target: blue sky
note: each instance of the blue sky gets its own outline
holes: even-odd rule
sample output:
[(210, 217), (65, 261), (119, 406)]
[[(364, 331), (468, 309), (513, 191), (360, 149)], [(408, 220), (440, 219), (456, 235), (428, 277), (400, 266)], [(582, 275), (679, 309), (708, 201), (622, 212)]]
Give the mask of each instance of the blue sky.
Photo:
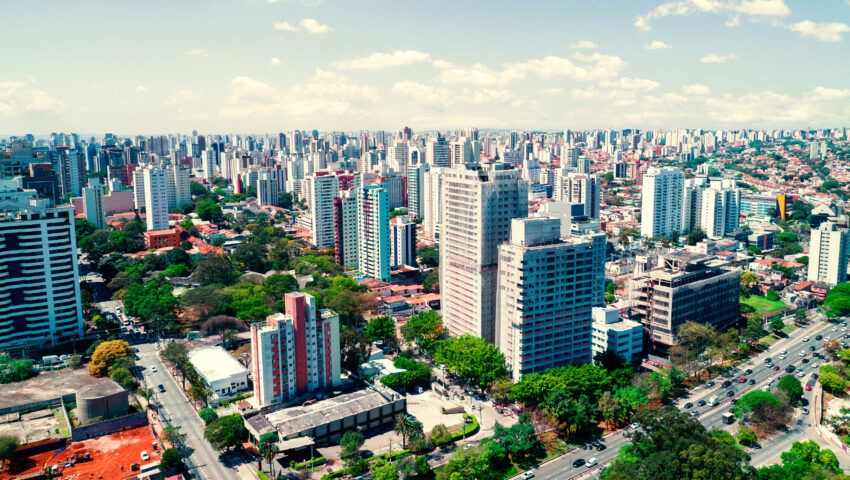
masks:
[(0, 2), (0, 13), (8, 20), (0, 31), (0, 134), (16, 134), (58, 131), (131, 133), (208, 132), (264, 133), (296, 128), (325, 130), (394, 129), (408, 124), (415, 130), (459, 127), (541, 129), (706, 127), (711, 128), (827, 127), (847, 124), (850, 107), (850, 0), (500, 1), (261, 0), (207, 1), (25, 1)]

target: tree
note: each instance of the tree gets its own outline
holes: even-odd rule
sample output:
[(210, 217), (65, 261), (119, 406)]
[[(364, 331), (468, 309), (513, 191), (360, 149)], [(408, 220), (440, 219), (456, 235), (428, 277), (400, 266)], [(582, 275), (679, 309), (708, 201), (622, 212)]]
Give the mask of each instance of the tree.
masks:
[(452, 441), (452, 436), (447, 427), (442, 424), (438, 424), (433, 427), (431, 432), (431, 436), (436, 446), (442, 445), (448, 443)]
[(431, 246), (422, 246), (417, 249), (417, 255), (420, 259), (421, 263), (429, 267), (437, 267), (439, 264), (439, 253), (437, 249)]
[(192, 277), (195, 282), (205, 285), (214, 284), (229, 285), (235, 282), (239, 275), (228, 257), (224, 255), (217, 255), (205, 259), (199, 262)]
[(795, 322), (799, 324), (807, 320), (807, 312), (803, 309), (798, 309), (795, 313)]
[(449, 370), (456, 373), (471, 383), (478, 386), (489, 386), (496, 380), (507, 376), (504, 355), (493, 345), (487, 344), (485, 340), (467, 335), (459, 337), (452, 337), (440, 342), (434, 357), (436, 363), (446, 364)]
[(293, 198), (292, 193), (288, 192), (280, 192), (278, 196), (278, 206), (285, 209), (290, 210), (292, 209), (293, 202)]
[(219, 418), (215, 409), (209, 408), (202, 408), (198, 413), (200, 418), (204, 421), (205, 425), (208, 425), (214, 422)]
[(829, 316), (842, 316), (850, 313), (850, 283), (840, 283), (830, 289), (825, 299), (824, 304), (828, 311)]
[(395, 321), (390, 317), (386, 315), (371, 318), (365, 329), (365, 333), (371, 340), (375, 341), (379, 340), (388, 345), (396, 343), (396, 330)]
[(402, 436), (402, 445), (404, 449), (406, 445), (406, 440), (425, 435), (424, 434), (422, 423), (407, 415), (401, 415), (397, 417), (392, 430)]
[(261, 456), (266, 459), (269, 465), (270, 469), (273, 469), (272, 462), (277, 453), (279, 453), (279, 449), (277, 445), (279, 438), (277, 431), (263, 434), (260, 438), (258, 444), (258, 449)]
[(737, 439), (740, 444), (747, 447), (752, 447), (758, 442), (758, 438), (755, 432), (751, 429), (741, 424), (738, 429), (737, 435)]
[(771, 318), (770, 325), (770, 332), (778, 334), (782, 331), (785, 326), (783, 319), (779, 316), (775, 316)]
[(410, 318), (405, 324), (400, 327), (401, 333), (406, 341), (416, 341), (423, 350), (430, 351), (435, 347), (437, 342), (444, 337), (445, 331), (440, 314), (432, 310), (428, 310), (417, 314)]
[(695, 374), (710, 361), (710, 357), (705, 352), (713, 345), (717, 336), (717, 332), (712, 325), (699, 323), (690, 320), (679, 326), (677, 334), (679, 341), (676, 349), (671, 349), (671, 359), (677, 366), (689, 366), (693, 374)]
[(263, 289), (269, 297), (273, 299), (278, 305), (283, 305), (283, 299), (285, 294), (298, 290), (299, 286), (297, 279), (293, 276), (288, 274), (273, 274), (266, 277), (262, 284)]
[(91, 375), (99, 377), (107, 374), (110, 367), (119, 359), (123, 357), (132, 357), (133, 353), (127, 341), (117, 340), (103, 342), (96, 347), (92, 355), (88, 368)]
[(427, 457), (423, 456), (418, 456), (415, 461), (415, 471), (418, 476), (426, 476), (431, 472), (431, 468), (428, 462)]
[(267, 254), (267, 250), (264, 245), (260, 245), (256, 243), (250, 242), (238, 246), (233, 252), (232, 259), (239, 265), (243, 266), (245, 270), (249, 270), (255, 272), (264, 273), (269, 269), (266, 260)]
[(741, 338), (747, 345), (752, 345), (765, 335), (767, 333), (764, 329), (763, 324), (763, 320), (758, 313), (751, 315), (747, 322), (747, 326), (741, 332)]
[(769, 289), (764, 297), (768, 300), (773, 301), (778, 301), (779, 299), (777, 292), (772, 289)]
[(2, 435), (4, 436), (0, 436), (0, 462), (5, 462), (13, 458), (17, 449), (19, 445), (19, 441), (17, 436)]
[(769, 465), (758, 470), (758, 479), (763, 480), (775, 480), (813, 478), (822, 479), (832, 479), (845, 478), (845, 475), (837, 475), (842, 473), (836, 455), (830, 449), (821, 449), (816, 442), (810, 440), (802, 442), (794, 442), (790, 450), (781, 454), (782, 464)]
[(206, 187), (202, 184), (196, 181), (190, 181), (190, 192), (192, 196), (205, 196), (209, 193)]
[(370, 339), (363, 332), (354, 330), (348, 330), (340, 334), (340, 339), (341, 367), (352, 373), (356, 373), (359, 366), (363, 363), (368, 360), (371, 353), (372, 343)]
[(370, 474), (374, 480), (399, 480), (398, 469), (396, 464), (382, 459), (378, 461), (370, 467)]
[(528, 414), (522, 414), (514, 425), (510, 427), (505, 427), (496, 422), (494, 428), (493, 441), (504, 449), (510, 457), (512, 461), (524, 468), (528, 466), (541, 456), (546, 455), (543, 446), (538, 439), (535, 432), (534, 426), (531, 422)]
[(211, 200), (204, 200), (197, 206), (196, 212), (202, 220), (212, 222), (220, 222), (223, 218), (221, 207)]
[(644, 408), (636, 413), (633, 420), (640, 424), (642, 428), (626, 434), (632, 444), (622, 449), (619, 455), (611, 464), (605, 474), (606, 480), (686, 479), (719, 479), (742, 480), (751, 478), (745, 469), (750, 458), (742, 449), (728, 444), (723, 438), (712, 434), (701, 424), (693, 421), (690, 416), (671, 407)]
[(247, 437), (247, 431), (244, 426), (244, 422), (242, 417), (238, 412), (221, 418), (206, 426), (204, 433), (204, 437), (210, 444), (214, 448), (218, 450), (228, 449), (239, 446)]
[(604, 392), (597, 403), (597, 407), (603, 418), (610, 427), (612, 423), (617, 423), (625, 418), (626, 412), (620, 400), (610, 392)]
[(777, 386), (780, 391), (784, 392), (787, 397), (791, 401), (799, 399), (803, 393), (803, 387), (800, 381), (793, 375), (786, 375), (782, 377)]
[(426, 293), (434, 293), (439, 292), (440, 281), (439, 274), (439, 270), (440, 269), (436, 268), (427, 275), (423, 281), (423, 287)]
[(121, 367), (113, 367), (109, 369), (109, 377), (114, 381), (126, 389), (130, 391), (135, 390), (136, 382), (129, 369)]
[(2, 355), (0, 358), (0, 384), (16, 382), (25, 380), (35, 375), (32, 360), (26, 359), (15, 360), (7, 355)]
[(167, 323), (174, 318), (177, 301), (173, 294), (173, 286), (155, 279), (149, 282), (131, 284), (123, 298), (126, 311), (129, 315), (148, 321), (151, 329), (158, 330), (166, 328)]
[(344, 434), (341, 438), (339, 444), (342, 449), (341, 458), (349, 465), (353, 462), (360, 459), (359, 448), (364, 444), (365, 439), (361, 433), (353, 431)]
[(688, 234), (686, 238), (687, 244), (691, 246), (695, 245), (703, 240), (707, 237), (706, 233), (699, 227), (694, 227)]
[(91, 222), (84, 218), (76, 218), (75, 221), (75, 233), (76, 239), (78, 243), (85, 237), (92, 234), (96, 231), (96, 227)]
[(180, 429), (182, 427), (168, 426), (164, 429), (163, 439), (167, 442), (171, 444), (175, 448), (182, 448), (185, 444), (185, 440), (187, 435), (181, 432)]
[(760, 390), (753, 390), (741, 396), (735, 404), (734, 408), (734, 412), (737, 417), (741, 417), (746, 415), (760, 405), (765, 403), (779, 406), (780, 403), (777, 397), (771, 393)]
[(163, 451), (159, 467), (161, 471), (166, 472), (164, 471), (174, 470), (179, 471), (183, 469), (183, 456), (181, 452), (174, 448), (170, 448)]
[(606, 172), (603, 176), (603, 178), (606, 182), (610, 182), (614, 180), (614, 174), (610, 172)]
[(818, 379), (824, 389), (834, 394), (840, 393), (844, 391), (846, 387), (846, 381), (837, 374), (832, 372), (828, 372), (821, 375)]

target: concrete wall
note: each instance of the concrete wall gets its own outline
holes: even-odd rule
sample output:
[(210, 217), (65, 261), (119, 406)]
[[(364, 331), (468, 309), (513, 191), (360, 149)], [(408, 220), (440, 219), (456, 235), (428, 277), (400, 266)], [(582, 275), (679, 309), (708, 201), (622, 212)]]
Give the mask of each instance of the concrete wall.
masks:
[(120, 431), (147, 425), (148, 421), (146, 412), (137, 412), (128, 415), (91, 424), (72, 429), (71, 434), (71, 440), (76, 442), (109, 434)]
[(17, 405), (0, 409), (0, 415), (3, 415), (11, 413), (24, 412), (22, 413), (39, 410), (46, 408), (59, 405), (63, 402), (68, 403), (74, 402), (76, 397), (75, 392), (62, 397), (41, 401)]

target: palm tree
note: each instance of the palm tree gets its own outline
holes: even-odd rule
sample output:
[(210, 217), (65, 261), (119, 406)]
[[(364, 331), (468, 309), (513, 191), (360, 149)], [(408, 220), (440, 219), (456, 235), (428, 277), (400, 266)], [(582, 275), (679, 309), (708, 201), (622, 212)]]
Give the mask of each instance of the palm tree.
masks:
[(406, 438), (413, 438), (418, 435), (424, 435), (422, 423), (407, 415), (402, 415), (397, 418), (393, 428), (394, 431), (402, 436), (403, 442), (402, 447), (406, 449)]

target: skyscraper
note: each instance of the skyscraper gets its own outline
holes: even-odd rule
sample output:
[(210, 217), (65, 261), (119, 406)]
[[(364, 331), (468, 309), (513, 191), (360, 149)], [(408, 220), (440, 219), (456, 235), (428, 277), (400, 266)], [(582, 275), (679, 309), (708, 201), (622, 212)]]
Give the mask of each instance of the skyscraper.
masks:
[(358, 247), (358, 255), (359, 271), (371, 277), (383, 281), (390, 281), (391, 277), (390, 266), (391, 248), (389, 234), (389, 216), (390, 210), (389, 197), (386, 190), (377, 185), (360, 187), (357, 191), (358, 205), (357, 203), (359, 236)]
[(517, 381), (524, 375), (543, 371), (572, 363), (588, 363), (592, 360), (591, 336), (592, 308), (601, 302), (603, 288), (588, 271), (603, 272), (604, 266), (604, 233), (596, 233), (603, 241), (596, 241), (593, 235), (561, 236), (563, 219), (558, 218), (535, 217), (513, 219), (510, 240), (499, 246), (498, 280), (497, 345), (505, 356), (513, 380)]
[(155, 166), (147, 166), (143, 171), (146, 225), (148, 231), (161, 230), (169, 228), (166, 182), (166, 173), (161, 167)]
[(425, 235), (433, 240), (438, 241), (440, 236), (440, 224), (441, 218), (440, 214), (441, 210), (440, 208), (442, 195), (442, 185), (441, 174), (445, 171), (446, 167), (431, 167), (429, 171), (424, 172), (422, 186), (422, 201), (423, 231)]
[(169, 211), (175, 208), (191, 203), (191, 196), (189, 174), (189, 170), (186, 166), (172, 164), (165, 167), (166, 181), (166, 189), (168, 208)]
[(43, 348), (83, 336), (84, 328), (81, 303), (74, 219), (74, 209), (70, 207), (47, 208), (48, 200), (33, 199), (11, 199), (0, 201), (0, 265), (4, 266), (4, 273), (0, 277), (0, 349), (8, 351)]
[(438, 133), (436, 138), (431, 138), (426, 145), (425, 154), (425, 161), (429, 164), (435, 167), (448, 167), (451, 165), (450, 146), (442, 136)]
[(408, 175), (407, 184), (407, 200), (408, 212), (420, 217), (424, 216), (424, 205), (423, 196), (424, 176), (430, 169), (430, 165), (426, 163), (421, 163), (414, 166), (409, 166), (407, 171)]
[(469, 164), (446, 169), (442, 175), (440, 243), (440, 285), (443, 319), (452, 335), (470, 334), (482, 338), (492, 344), (495, 340), (495, 312), (497, 283), (498, 245), (510, 238), (511, 219), (528, 216), (528, 183), (521, 179), (519, 170), (507, 169), (505, 164), (492, 164), (484, 166)]
[(389, 146), (387, 149), (387, 161), (390, 167), (400, 176), (407, 176), (409, 156), (409, 150), (406, 142), (398, 141), (393, 145)]
[(312, 243), (320, 249), (334, 244), (334, 227), (333, 200), (339, 196), (339, 181), (337, 177), (326, 172), (317, 172), (317, 175), (307, 177), (310, 213), (312, 224)]
[(416, 225), (405, 216), (394, 217), (390, 222), (391, 265), (400, 267), (407, 265), (416, 265)]
[(96, 229), (106, 229), (106, 219), (103, 195), (103, 188), (98, 177), (92, 177), (89, 182), (89, 186), (83, 189), (82, 196), (83, 198), (84, 212), (86, 219), (94, 225)]
[(555, 171), (555, 176), (553, 192), (553, 198), (558, 201), (564, 201), (574, 204), (581, 204), (583, 209), (583, 215), (595, 219), (599, 219), (601, 198), (601, 180), (598, 175), (574, 172), (562, 168)]
[(701, 228), (710, 239), (719, 239), (728, 233), (738, 228), (741, 199), (741, 193), (734, 180), (728, 179), (709, 181), (705, 178), (686, 179), (683, 184), (683, 195), (682, 232), (688, 232), (697, 227)]
[(643, 177), (643, 182), (641, 204), (641, 235), (646, 237), (659, 238), (664, 237), (669, 238), (672, 232), (682, 232), (683, 197), (684, 175), (677, 167), (651, 167)]
[(358, 256), (359, 233), (358, 222), (358, 208), (357, 189), (340, 193), (340, 197), (334, 199), (334, 229), (335, 259), (338, 264), (357, 269), (359, 265)]
[(847, 277), (848, 253), (848, 238), (850, 234), (846, 229), (838, 229), (835, 223), (827, 221), (821, 224), (818, 228), (811, 231), (810, 251), (807, 277), (809, 281), (826, 283), (831, 286), (845, 282)]

